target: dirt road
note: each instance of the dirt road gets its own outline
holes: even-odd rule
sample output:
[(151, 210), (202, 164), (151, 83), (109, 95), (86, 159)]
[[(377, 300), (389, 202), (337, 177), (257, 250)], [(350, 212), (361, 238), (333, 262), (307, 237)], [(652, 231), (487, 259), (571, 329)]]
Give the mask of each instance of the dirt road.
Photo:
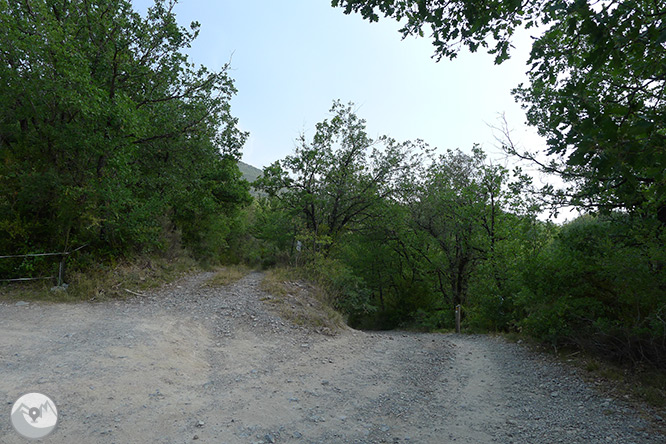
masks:
[(290, 324), (269, 311), (259, 287), (261, 274), (255, 272), (227, 288), (210, 288), (203, 285), (210, 274), (193, 275), (154, 293), (127, 301), (70, 305), (0, 303), (0, 399), (6, 412), (0, 415), (0, 443), (26, 443), (12, 428), (8, 419), (13, 402), (25, 392), (38, 391), (53, 397), (59, 410), (59, 426), (44, 442), (53, 443), (418, 443), (657, 443), (664, 444), (666, 438), (622, 401), (602, 398), (570, 369), (516, 345), (494, 337), (345, 331), (334, 337), (316, 334)]

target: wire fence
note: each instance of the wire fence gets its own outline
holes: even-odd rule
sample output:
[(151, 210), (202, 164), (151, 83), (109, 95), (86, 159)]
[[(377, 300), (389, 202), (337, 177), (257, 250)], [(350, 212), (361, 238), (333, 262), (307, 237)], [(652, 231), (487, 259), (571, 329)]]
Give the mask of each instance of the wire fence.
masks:
[(86, 247), (89, 244), (85, 244), (71, 251), (48, 253), (20, 254), (22, 255), (4, 255), (0, 256), (0, 260), (7, 259), (32, 258), (39, 257), (53, 257), (57, 256), (60, 257), (57, 269), (57, 274), (53, 276), (24, 277), (10, 278), (4, 278), (0, 279), (0, 282), (21, 282), (41, 280), (48, 280), (52, 279), (55, 280), (57, 286), (62, 286), (64, 282), (65, 263), (68, 256)]

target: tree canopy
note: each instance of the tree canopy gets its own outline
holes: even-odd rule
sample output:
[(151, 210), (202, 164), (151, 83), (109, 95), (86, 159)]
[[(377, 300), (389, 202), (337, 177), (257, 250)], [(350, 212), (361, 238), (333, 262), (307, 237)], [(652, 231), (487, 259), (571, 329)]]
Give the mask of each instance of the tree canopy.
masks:
[[(381, 15), (401, 21), (403, 35), (424, 35), (429, 32), (434, 44), (436, 58), (454, 58), (464, 46), (473, 52), (486, 47), (498, 64), (509, 58), (515, 31), (520, 28), (533, 28), (540, 34), (534, 38), (528, 68), (529, 84), (514, 89), (515, 97), (527, 111), (528, 120), (547, 140), (549, 161), (540, 163), (544, 171), (561, 175), (569, 184), (567, 189), (552, 193), (557, 201), (602, 210), (621, 209), (648, 214), (666, 224), (666, 108), (664, 95), (666, 76), (666, 3), (662, 1), (590, 1), (489, 1), (467, 0), (448, 1), (398, 0), (333, 0), (332, 5), (344, 8), (345, 13), (357, 12), (370, 21), (378, 21)], [(518, 150), (507, 144), (510, 151), (533, 161), (540, 161), (537, 153)]]
[(228, 102), (236, 91), (225, 66), (218, 72), (192, 64), (183, 52), (197, 36), (199, 25), (193, 22), (189, 29), (179, 26), (172, 11), (175, 1), (157, 0), (144, 17), (134, 11), (129, 0), (35, 0), (20, 2), (0, 1), (0, 192), (0, 248), (12, 252), (67, 248), (67, 243), (90, 243), (110, 252), (159, 246), (163, 228), (172, 222), (190, 241), (198, 238), (206, 220), (228, 212), (249, 199), (246, 185), (241, 184), (235, 161), (247, 135), (238, 130)]
[[(446, 329), (454, 327), (454, 306), (461, 305), (466, 329), (524, 331), (554, 346), (575, 345), (624, 362), (644, 361), (666, 369), (666, 248), (666, 165), (664, 101), (666, 46), (664, 1), (609, 1), (333, 0), (333, 4), (377, 21), (382, 14), (402, 21), (404, 35), (432, 33), (437, 58), (454, 57), (460, 50), (486, 48), (500, 64), (510, 56), (512, 38), (519, 27), (537, 28), (528, 69), (529, 82), (514, 89), (515, 98), (526, 108), (528, 121), (548, 140), (547, 161), (534, 152), (518, 150), (506, 131), (506, 150), (566, 179), (566, 189), (545, 188), (529, 195), (530, 177), (491, 162), (479, 146), (435, 155), (422, 140), (400, 142), (385, 136), (371, 139), (353, 105), (335, 101), (327, 117), (317, 124), (312, 139), (298, 138), (294, 152), (265, 169), (254, 186), (262, 191), (253, 202), (236, 164), (247, 134), (239, 130), (229, 104), (236, 91), (226, 65), (216, 72), (193, 64), (185, 54), (200, 29), (196, 22), (187, 29), (177, 24), (173, 11), (175, 0), (157, 0), (144, 17), (133, 10), (129, 0), (0, 0), (0, 254), (66, 251), (86, 243), (88, 255), (77, 264), (84, 271), (145, 252), (166, 251), (205, 260), (246, 261), (252, 265), (291, 264), (327, 290), (321, 297), (345, 314), (353, 327)], [(538, 220), (542, 201), (596, 210), (562, 226)], [(39, 262), (0, 263), (0, 274), (34, 273)]]
[(263, 176), (255, 185), (278, 200), (296, 216), (302, 216), (307, 230), (316, 237), (327, 236), (333, 241), (350, 229), (357, 228), (369, 218), (377, 217), (376, 208), (379, 203), (396, 195), (398, 178), (417, 164), (416, 148), (423, 148), (420, 143), (399, 143), (387, 137), (374, 141), (365, 133), (365, 121), (354, 114), (352, 104), (345, 105), (336, 100), (330, 111), (333, 117), (317, 124), (313, 141), (308, 143), (302, 135), (294, 153), (266, 168)]

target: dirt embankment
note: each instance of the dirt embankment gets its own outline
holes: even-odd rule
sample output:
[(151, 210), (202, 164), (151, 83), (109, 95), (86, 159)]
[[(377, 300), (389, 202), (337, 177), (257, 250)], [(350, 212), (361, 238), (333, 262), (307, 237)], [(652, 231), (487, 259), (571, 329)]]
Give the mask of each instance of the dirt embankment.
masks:
[(262, 274), (254, 272), (230, 287), (212, 288), (202, 285), (211, 275), (205, 273), (185, 278), (152, 294), (126, 301), (91, 304), (0, 304), (0, 401), (4, 401), (6, 413), (0, 421), (0, 443), (25, 443), (9, 424), (10, 405), (21, 395), (34, 390), (51, 396), (58, 406), (60, 422), (55, 432), (43, 441), (51, 443), (403, 443), (636, 443), (665, 443), (666, 438), (627, 404), (600, 396), (570, 369), (521, 347), (492, 337), (399, 333), (368, 333), (346, 330), (335, 336), (320, 335), (296, 326), (272, 313), (259, 286)]

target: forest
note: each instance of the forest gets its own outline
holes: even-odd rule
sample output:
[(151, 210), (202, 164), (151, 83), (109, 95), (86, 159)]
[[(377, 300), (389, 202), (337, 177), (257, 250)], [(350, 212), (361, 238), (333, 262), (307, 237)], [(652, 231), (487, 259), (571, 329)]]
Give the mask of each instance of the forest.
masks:
[[(435, 150), (422, 140), (400, 141), (387, 136), (371, 138), (354, 104), (334, 100), (326, 118), (317, 124), (312, 138), (301, 135), (292, 154), (273, 163), (250, 185), (238, 167), (247, 134), (240, 130), (229, 103), (236, 91), (228, 64), (218, 72), (193, 64), (185, 53), (200, 32), (196, 21), (188, 29), (177, 24), (172, 1), (158, 0), (144, 17), (135, 11), (129, 0), (0, 0), (0, 199), (0, 254), (14, 255), (83, 249), (69, 259), (68, 268), (84, 272), (147, 256), (188, 255), (204, 266), (241, 263), (254, 267), (284, 267), (327, 288), (331, 303), (355, 328), (442, 330), (453, 328), (456, 305), (462, 308), (464, 330), (476, 332), (520, 332), (556, 347), (577, 347), (622, 363), (641, 363), (666, 369), (666, 4), (662, 1), (502, 1), (332, 0), (341, 13), (359, 14), (368, 21), (398, 20), (403, 34), (432, 39), (435, 59), (453, 59), (462, 50), (491, 52), (499, 64), (511, 57), (511, 37), (517, 28), (541, 27), (543, 34), (532, 43), (527, 82), (512, 91), (530, 122), (547, 141), (546, 153), (524, 152), (515, 146), (508, 130), (503, 133), (503, 150), (514, 159), (561, 180), (563, 186), (539, 185), (519, 167), (509, 169), (490, 160), (479, 145), (462, 150)], [(0, 277), (38, 276), (53, 263), (41, 258), (0, 261)], [(576, 209), (582, 216), (561, 225), (547, 217), (566, 207)]]

